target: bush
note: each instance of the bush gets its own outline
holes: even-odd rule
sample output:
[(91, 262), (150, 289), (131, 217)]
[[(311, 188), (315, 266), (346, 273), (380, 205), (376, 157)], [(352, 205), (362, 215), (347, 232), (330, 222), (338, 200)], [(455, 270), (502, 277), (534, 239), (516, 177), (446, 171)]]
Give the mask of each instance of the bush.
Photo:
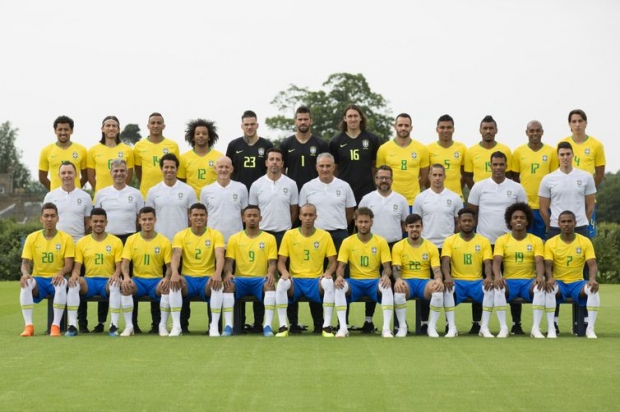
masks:
[(596, 253), (599, 273), (597, 279), (599, 283), (620, 283), (620, 225), (615, 223), (599, 223), (597, 226), (597, 235), (593, 240), (594, 247)]
[(21, 275), (20, 269), (21, 263), (22, 244), (27, 235), (37, 230), (41, 230), (41, 225), (39, 222), (26, 224), (19, 224), (10, 218), (9, 220), (0, 220), (0, 280), (18, 280)]

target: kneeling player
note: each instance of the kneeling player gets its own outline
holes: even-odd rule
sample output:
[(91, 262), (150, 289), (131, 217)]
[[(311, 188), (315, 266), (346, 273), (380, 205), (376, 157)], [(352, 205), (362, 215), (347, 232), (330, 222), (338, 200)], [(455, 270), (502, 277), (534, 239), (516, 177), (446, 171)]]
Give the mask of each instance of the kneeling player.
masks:
[[(300, 208), (299, 216), (301, 227), (287, 231), (284, 236), (279, 251), (278, 270), (281, 276), (276, 289), (276, 305), (280, 326), (276, 337), (288, 337), (287, 310), (288, 304), (296, 302), (303, 295), (312, 302), (323, 303), (323, 317), (322, 336), (327, 337), (334, 337), (330, 326), (334, 305), (334, 283), (333, 276), (337, 266), (335, 246), (329, 233), (314, 226), (317, 217), (315, 205), (305, 204)], [(327, 268), (323, 271), (325, 259), (328, 260)], [(289, 261), (289, 268), (287, 271), (287, 261)]]
[[(395, 310), (399, 326), (397, 337), (407, 337), (406, 316), (407, 300), (416, 298), (430, 301), (430, 313), (427, 333), (429, 337), (437, 337), (436, 324), (443, 306), (443, 293), (444, 289), (440, 267), (440, 259), (438, 249), (434, 244), (422, 238), (423, 225), (421, 216), (417, 214), (410, 214), (405, 221), (408, 237), (396, 243), (392, 250), (392, 269), (395, 280), (394, 289), (394, 298)], [(433, 271), (434, 279), (430, 279), (431, 270)]]
[[(335, 304), (340, 327), (335, 337), (343, 338), (348, 335), (346, 319), (346, 313), (347, 295), (353, 303), (365, 296), (372, 298), (375, 302), (381, 302), (383, 313), (382, 337), (387, 338), (393, 337), (390, 327), (392, 317), (394, 296), (392, 291), (390, 277), (392, 272), (391, 267), (391, 259), (389, 247), (385, 239), (371, 232), (374, 214), (370, 208), (361, 207), (355, 211), (354, 216), (357, 233), (348, 237), (343, 241), (338, 254), (338, 261), (337, 278), (335, 282)], [(350, 278), (345, 280), (345, 270), (346, 266), (350, 266)], [(380, 276), (380, 267), (383, 266), (383, 272)]]

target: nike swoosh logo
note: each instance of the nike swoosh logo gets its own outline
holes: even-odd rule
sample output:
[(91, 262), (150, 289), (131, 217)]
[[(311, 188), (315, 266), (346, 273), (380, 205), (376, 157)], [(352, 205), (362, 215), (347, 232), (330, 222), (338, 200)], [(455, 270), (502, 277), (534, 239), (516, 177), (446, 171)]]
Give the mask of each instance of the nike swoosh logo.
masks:
[(340, 144), (340, 146), (341, 148), (347, 146), (347, 144)]
[(242, 150), (240, 151), (236, 151), (236, 154), (242, 153), (244, 151)]
[(295, 149), (289, 149), (288, 152), (290, 153), (295, 151)]

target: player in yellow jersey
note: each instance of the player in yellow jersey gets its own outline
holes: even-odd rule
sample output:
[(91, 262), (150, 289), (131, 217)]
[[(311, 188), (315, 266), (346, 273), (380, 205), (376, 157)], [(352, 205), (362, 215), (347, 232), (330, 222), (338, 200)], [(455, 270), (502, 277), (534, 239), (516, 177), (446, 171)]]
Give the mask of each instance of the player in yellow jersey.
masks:
[(481, 122), (480, 127), (481, 141), (475, 145), (468, 148), (465, 154), (464, 171), (464, 179), (467, 186), (471, 189), (476, 182), (491, 177), (492, 174), (490, 160), (492, 154), (497, 151), (504, 153), (507, 159), (506, 177), (511, 178), (512, 164), (512, 151), (506, 146), (496, 141), (495, 137), (498, 131), (497, 124), (492, 116), (485, 116)]
[(96, 193), (100, 190), (113, 184), (111, 173), (111, 162), (118, 158), (125, 160), (128, 169), (126, 179), (127, 185), (131, 182), (133, 174), (134, 162), (133, 149), (120, 140), (120, 124), (117, 116), (107, 116), (103, 119), (101, 130), (102, 136), (99, 142), (88, 150), (87, 169), (88, 180), (92, 188)]
[[(396, 337), (407, 337), (406, 319), (407, 299), (424, 299), (430, 302), (430, 313), (427, 333), (429, 337), (437, 337), (436, 324), (443, 306), (443, 293), (444, 289), (440, 265), (440, 258), (438, 248), (432, 243), (422, 238), (423, 224), (421, 215), (416, 214), (409, 214), (405, 221), (405, 225), (408, 237), (395, 244), (392, 249), (392, 272), (395, 280), (394, 287), (394, 296), (395, 312), (398, 319), (399, 327)], [(434, 279), (429, 278), (432, 271)]]
[[(182, 335), (181, 318), (181, 311), (183, 300), (198, 296), (205, 302), (209, 302), (212, 313), (212, 319), (209, 329), (209, 335), (213, 337), (219, 336), (219, 323), (223, 299), (222, 274), (224, 266), (225, 252), (224, 236), (219, 231), (207, 227), (207, 213), (206, 206), (201, 203), (194, 203), (189, 210), (190, 227), (179, 232), (174, 237), (172, 248), (172, 259), (170, 285), (170, 304), (173, 326), (168, 336), (174, 337)], [(160, 331), (160, 335), (166, 335), (168, 331), (164, 329)]]
[[(574, 213), (568, 210), (561, 213), (558, 218), (561, 233), (546, 242), (544, 255), (545, 263), (545, 270), (548, 284), (557, 295), (557, 303), (565, 301), (566, 297), (570, 297), (581, 306), (586, 306), (588, 311), (588, 325), (584, 334), (589, 338), (597, 339), (594, 328), (600, 304), (599, 285), (596, 280), (598, 269), (593, 245), (588, 238), (575, 232), (576, 220)], [(583, 269), (586, 264), (589, 270), (589, 280), (583, 280)]]
[(412, 118), (406, 113), (401, 113), (396, 118), (394, 126), (396, 133), (394, 140), (386, 142), (379, 147), (376, 157), (376, 167), (387, 165), (391, 167), (393, 171), (393, 180), (392, 189), (398, 193), (406, 197), (410, 206), (425, 184), (428, 178), (429, 166), (429, 160), (428, 149), (421, 143), (412, 139), (410, 135), (412, 130)]
[[(280, 325), (278, 337), (288, 337), (289, 330), (287, 322), (287, 308), (290, 303), (296, 302), (301, 296), (305, 296), (312, 302), (323, 303), (323, 318), (322, 333), (323, 337), (334, 337), (330, 326), (334, 305), (334, 284), (333, 277), (337, 266), (336, 251), (333, 240), (328, 232), (315, 227), (316, 215), (316, 206), (307, 203), (301, 206), (299, 214), (301, 226), (287, 231), (283, 237), (279, 252), (278, 267), (281, 276), (276, 289), (276, 304)], [(327, 266), (324, 270), (324, 262), (327, 258)]]
[[(67, 300), (68, 321), (69, 325), (66, 336), (76, 336), (78, 332), (76, 327), (77, 311), (80, 300), (80, 294), (84, 298), (89, 298), (95, 296), (100, 296), (110, 301), (111, 315), (111, 323), (109, 331), (109, 336), (119, 336), (118, 325), (121, 304), (120, 283), (121, 265), (123, 246), (122, 241), (116, 236), (106, 233), (107, 221), (107, 212), (101, 208), (94, 208), (91, 212), (91, 219), (92, 233), (80, 239), (77, 243), (75, 249), (75, 262), (69, 284)], [(79, 276), (84, 266), (84, 277)], [(105, 318), (101, 319), (105, 322)]]
[(67, 283), (65, 276), (70, 273), (73, 266), (74, 248), (73, 239), (67, 234), (56, 229), (58, 221), (58, 209), (53, 203), (44, 203), (41, 210), (40, 220), (44, 229), (32, 233), (27, 237), (23, 248), (22, 255), (20, 286), (20, 303), (25, 324), (25, 329), (20, 336), (27, 337), (35, 335), (32, 317), (34, 302), (38, 303), (49, 295), (53, 296), (54, 319), (49, 332), (51, 336), (60, 336), (60, 325), (67, 301), (66, 287)]
[[(483, 306), (479, 335), (489, 339), (494, 337), (490, 332), (488, 326), (494, 303), (494, 285), (492, 271), (492, 252), (489, 240), (473, 231), (476, 225), (476, 213), (473, 209), (463, 208), (458, 213), (458, 224), (460, 232), (446, 238), (443, 245), (441, 262), (445, 288), (444, 297), (444, 306), (449, 329), (445, 337), (452, 338), (458, 335), (456, 327), (454, 310), (455, 306), (469, 298)], [(506, 337), (508, 333), (507, 329), (500, 331), (500, 337)]]
[[(543, 312), (547, 313), (549, 331), (555, 333), (554, 324), (555, 298), (554, 293), (547, 293), (547, 287), (544, 276), (544, 249), (542, 240), (533, 234), (527, 233), (533, 219), (532, 209), (525, 203), (519, 202), (510, 206), (506, 209), (504, 218), (507, 226), (511, 231), (497, 238), (494, 249), (493, 266), (493, 272), (496, 289), (494, 304), (498, 314), (503, 311), (500, 320), (500, 324), (506, 325), (505, 316), (506, 301), (510, 302), (516, 298), (521, 298), (532, 304), (533, 316), (533, 324), (530, 335), (535, 338), (545, 338), (540, 329)], [(515, 320), (513, 314), (513, 324), (516, 325)]]
[(149, 189), (162, 181), (162, 176), (160, 168), (160, 158), (164, 155), (170, 153), (180, 156), (179, 148), (177, 143), (163, 136), (163, 131), (165, 127), (164, 119), (160, 113), (155, 112), (150, 115), (147, 126), (149, 130), (149, 136), (137, 142), (134, 148), (134, 153), (135, 171), (137, 178), (140, 182), (140, 190), (145, 200)]
[[(169, 295), (169, 288), (171, 253), (171, 245), (169, 240), (161, 234), (155, 232), (156, 212), (152, 207), (146, 206), (139, 211), (138, 218), (141, 227), (141, 231), (129, 237), (126, 242), (123, 250), (121, 268), (123, 279), (121, 283), (121, 305), (125, 320), (126, 326), (121, 336), (125, 337), (133, 335), (132, 313), (134, 304), (133, 295), (137, 297), (148, 296), (153, 300), (160, 302), (161, 319), (159, 327), (164, 329), (170, 312)], [(130, 263), (133, 263), (133, 277), (130, 277), (129, 272)], [(165, 268), (165, 279), (162, 278), (164, 266)]]
[[(467, 149), (464, 144), (453, 140), (454, 129), (454, 119), (450, 116), (446, 114), (440, 117), (437, 122), (436, 131), (438, 135), (438, 140), (427, 146), (430, 158), (429, 165), (440, 164), (444, 166), (445, 170), (445, 187), (458, 194), (463, 199), (462, 187), (464, 186), (463, 173), (465, 154)], [(426, 184), (430, 186), (430, 182)]]
[[(381, 304), (383, 312), (383, 320), (382, 335), (385, 339), (393, 337), (390, 327), (393, 310), (393, 294), (390, 277), (392, 273), (390, 252), (389, 247), (385, 239), (371, 232), (374, 214), (370, 208), (362, 207), (355, 210), (354, 219), (357, 233), (346, 238), (341, 244), (338, 257), (337, 277), (335, 283), (335, 304), (340, 327), (335, 337), (343, 338), (348, 336), (346, 317), (347, 297), (352, 303), (367, 295), (376, 302)], [(344, 279), (346, 267), (350, 267), (350, 278)]]
[(61, 181), (57, 173), (60, 167), (63, 162), (71, 162), (79, 172), (75, 178), (75, 186), (81, 188), (87, 181), (87, 153), (86, 148), (70, 140), (74, 127), (74, 121), (70, 118), (66, 116), (60, 116), (55, 119), (53, 126), (58, 141), (43, 148), (40, 154), (39, 161), (39, 182), (49, 190), (53, 190), (61, 186)]
[[(232, 313), (235, 297), (239, 299), (246, 296), (252, 295), (263, 301), (265, 308), (265, 322), (263, 328), (264, 337), (274, 337), (271, 326), (275, 307), (275, 276), (277, 257), (277, 246), (275, 237), (259, 228), (261, 217), (260, 209), (254, 205), (250, 205), (243, 209), (242, 218), (246, 229), (230, 236), (227, 244), (224, 285), (224, 299), (223, 306), (225, 322), (224, 335), (229, 336), (232, 332)], [(233, 265), (235, 269), (233, 275)]]
[(182, 181), (194, 188), (199, 199), (202, 188), (216, 181), (217, 177), (215, 170), (215, 162), (224, 155), (213, 148), (219, 137), (214, 122), (202, 119), (197, 119), (189, 122), (186, 130), (185, 139), (190, 145), (192, 149), (182, 154), (180, 160), (181, 163), (176, 176)]

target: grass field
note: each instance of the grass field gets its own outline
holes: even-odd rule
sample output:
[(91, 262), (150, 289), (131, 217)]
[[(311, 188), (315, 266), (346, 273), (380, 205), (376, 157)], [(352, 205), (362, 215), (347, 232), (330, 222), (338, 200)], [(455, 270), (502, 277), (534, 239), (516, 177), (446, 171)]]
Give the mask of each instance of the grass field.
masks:
[[(471, 306), (463, 305), (457, 309), (457, 324), (462, 335), (455, 339), (431, 339), (419, 336), (391, 340), (355, 333), (343, 340), (329, 339), (307, 333), (279, 339), (250, 335), (227, 338), (209, 338), (202, 334), (206, 329), (206, 304), (192, 303), (191, 334), (175, 339), (149, 335), (137, 335), (130, 338), (112, 338), (105, 335), (81, 335), (75, 338), (50, 338), (44, 335), (46, 310), (44, 305), (35, 306), (35, 338), (19, 338), (23, 323), (19, 305), (17, 282), (0, 282), (0, 408), (7, 411), (22, 410), (227, 410), (399, 410), (544, 410), (549, 411), (618, 410), (618, 385), (620, 381), (620, 285), (601, 286), (602, 306), (597, 324), (598, 341), (570, 336), (570, 307), (564, 304), (560, 321), (561, 335), (557, 340), (535, 340), (523, 335), (502, 340), (468, 336)], [(350, 321), (359, 325), (363, 322), (363, 304), (353, 304)], [(141, 305), (140, 325), (150, 325), (148, 305)], [(531, 305), (524, 305), (524, 330), (531, 326)], [(301, 304), (300, 319), (306, 325), (310, 321), (307, 304)], [(96, 307), (92, 303), (89, 309), (91, 324), (96, 317)], [(495, 316), (490, 329), (496, 334), (499, 328)], [(413, 324), (414, 312), (411, 306), (407, 316)], [(381, 321), (377, 310), (375, 325)]]

